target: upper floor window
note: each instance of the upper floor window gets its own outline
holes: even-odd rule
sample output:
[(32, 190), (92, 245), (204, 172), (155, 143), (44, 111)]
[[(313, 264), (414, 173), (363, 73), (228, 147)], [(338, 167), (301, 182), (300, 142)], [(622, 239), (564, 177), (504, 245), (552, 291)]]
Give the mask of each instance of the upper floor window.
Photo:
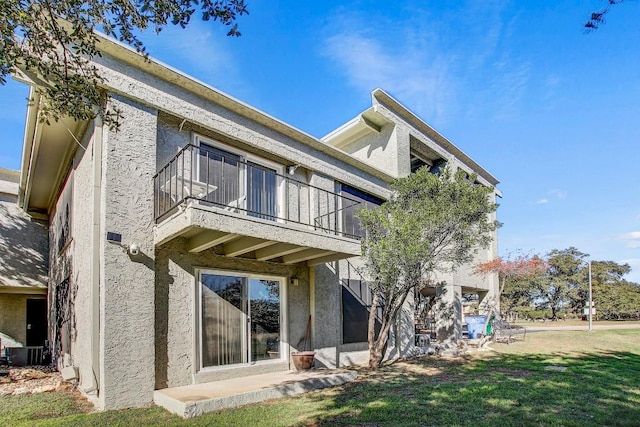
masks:
[(412, 153), (410, 160), (411, 173), (416, 172), (419, 168), (424, 167), (428, 167), (430, 172), (437, 175), (440, 175), (441, 171), (446, 165), (447, 161), (443, 158), (439, 158), (434, 160), (425, 161), (424, 159), (417, 155)]
[(384, 200), (368, 193), (346, 184), (341, 184), (341, 190), (343, 195), (359, 203), (352, 203), (343, 210), (343, 231), (347, 234), (354, 236), (361, 237), (364, 235), (364, 230), (362, 230), (360, 221), (356, 214), (358, 209), (366, 209), (372, 207), (381, 205), (384, 201)]

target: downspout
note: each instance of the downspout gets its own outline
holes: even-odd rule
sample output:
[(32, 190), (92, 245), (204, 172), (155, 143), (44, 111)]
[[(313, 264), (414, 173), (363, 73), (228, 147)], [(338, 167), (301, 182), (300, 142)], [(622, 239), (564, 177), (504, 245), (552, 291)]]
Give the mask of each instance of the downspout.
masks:
[(82, 389), (87, 393), (99, 395), (100, 373), (99, 357), (100, 329), (100, 303), (99, 299), (100, 291), (100, 265), (101, 243), (101, 207), (102, 171), (103, 149), (103, 124), (100, 117), (96, 117), (94, 121), (93, 144), (93, 170), (92, 195), (93, 199), (92, 208), (92, 224), (91, 239), (92, 243), (91, 256), (91, 282), (90, 291), (91, 311), (90, 322), (91, 338), (90, 343), (91, 367), (93, 375), (92, 382)]

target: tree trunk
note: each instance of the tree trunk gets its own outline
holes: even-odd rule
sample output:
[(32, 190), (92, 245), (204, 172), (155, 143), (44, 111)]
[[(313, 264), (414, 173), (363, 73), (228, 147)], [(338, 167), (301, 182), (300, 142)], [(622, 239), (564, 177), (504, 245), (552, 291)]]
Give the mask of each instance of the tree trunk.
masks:
[[(375, 290), (370, 310), (368, 321), (368, 332), (369, 360), (369, 368), (374, 369), (381, 363), (382, 357), (376, 350), (377, 348), (375, 344), (375, 324), (376, 314), (379, 302), (379, 291)], [(377, 361), (377, 365), (373, 366)]]
[(376, 340), (375, 333), (375, 318), (376, 312), (379, 302), (379, 293), (376, 292), (373, 299), (369, 316), (368, 332), (369, 354), (369, 369), (377, 369), (382, 363), (387, 346), (390, 329), (399, 309), (401, 308), (409, 293), (414, 288), (411, 288), (403, 292), (398, 301), (398, 294), (395, 299), (387, 297), (385, 301), (390, 305), (385, 307), (382, 319), (380, 332)]

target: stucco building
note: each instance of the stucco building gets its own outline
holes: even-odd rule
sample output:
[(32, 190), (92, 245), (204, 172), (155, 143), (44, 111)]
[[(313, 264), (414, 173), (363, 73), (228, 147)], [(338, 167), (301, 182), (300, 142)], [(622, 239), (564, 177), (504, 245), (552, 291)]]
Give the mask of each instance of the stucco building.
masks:
[[(478, 174), (480, 183), (494, 188), (498, 180), (381, 89), (373, 91), (371, 108), (320, 140), (154, 60), (145, 61), (140, 55), (114, 41), (102, 39), (102, 57), (95, 60), (104, 77), (110, 103), (124, 114), (118, 133), (95, 121), (79, 123), (68, 119), (47, 125), (38, 121), (38, 96), (28, 110), (19, 201), (26, 212), (48, 217), (50, 245), (49, 293), (52, 304), (52, 335), (59, 366), (77, 366), (80, 388), (102, 409), (150, 404), (157, 389), (291, 369), (291, 353), (302, 349), (307, 322), (311, 318), (310, 346), (316, 351), (317, 366), (335, 367), (366, 361), (366, 329), (361, 326), (366, 314), (367, 288), (353, 268), (360, 254), (359, 225), (354, 213), (363, 204), (380, 203), (389, 197), (388, 183), (420, 166), (439, 167), (444, 164)], [(494, 297), (497, 283), (494, 278), (473, 276), (465, 269), (445, 279), (452, 302), (466, 287), (478, 291), (487, 301)], [(391, 339), (390, 356), (408, 354), (414, 347), (413, 310), (409, 300)], [(496, 255), (496, 244), (477, 255), (483, 261)], [(460, 315), (442, 334), (455, 337)]]

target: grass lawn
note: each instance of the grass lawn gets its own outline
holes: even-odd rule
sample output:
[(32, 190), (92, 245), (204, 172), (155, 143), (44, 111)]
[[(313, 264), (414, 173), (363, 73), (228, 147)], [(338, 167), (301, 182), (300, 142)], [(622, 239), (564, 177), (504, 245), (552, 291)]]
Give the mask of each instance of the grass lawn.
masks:
[[(556, 426), (636, 426), (640, 424), (640, 329), (595, 331), (591, 333), (580, 331), (552, 331), (527, 334), (526, 340), (508, 344), (493, 344), (494, 352), (482, 352), (470, 357), (451, 359), (424, 358), (388, 365), (376, 372), (361, 371), (358, 379), (341, 387), (313, 392), (303, 395), (209, 414), (190, 420), (183, 420), (159, 408), (149, 408), (86, 414), (71, 397), (60, 392), (23, 397), (0, 397), (0, 425), (129, 426), (164, 425), (250, 426), (327, 425), (405, 426), (428, 425), (520, 426), (525, 425)], [(567, 370), (547, 370), (549, 366), (560, 367)]]
[[(554, 321), (548, 320), (544, 321), (527, 321), (519, 320), (516, 324), (527, 327), (527, 326), (536, 327), (561, 327), (578, 326), (586, 328), (588, 327), (588, 321), (584, 320), (570, 319), (572, 320), (566, 320)], [(594, 318), (593, 323), (594, 328), (601, 327), (609, 329), (623, 329), (632, 326), (640, 326), (640, 321), (636, 320), (625, 320), (621, 321), (609, 320), (595, 320)]]

